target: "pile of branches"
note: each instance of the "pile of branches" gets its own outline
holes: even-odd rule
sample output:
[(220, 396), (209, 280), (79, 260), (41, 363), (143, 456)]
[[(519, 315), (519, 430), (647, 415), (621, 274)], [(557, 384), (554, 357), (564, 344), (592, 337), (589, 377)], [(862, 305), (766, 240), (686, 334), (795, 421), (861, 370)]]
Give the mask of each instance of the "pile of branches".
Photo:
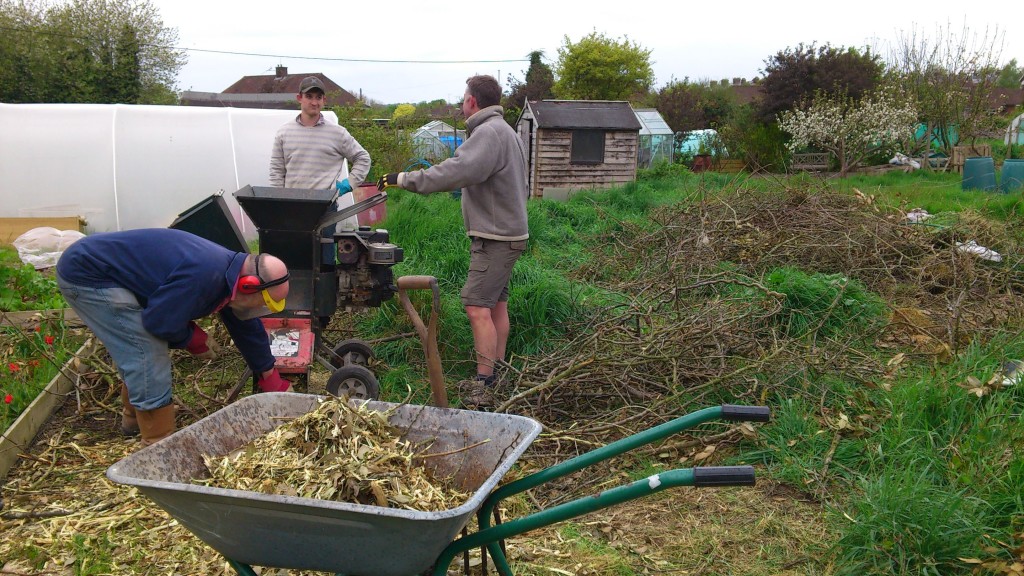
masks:
[[(791, 190), (768, 191), (740, 189), (729, 195), (711, 195), (701, 202), (665, 206), (653, 212), (645, 223), (621, 222), (616, 231), (595, 243), (597, 255), (579, 270), (578, 278), (621, 296), (620, 304), (588, 313), (586, 327), (546, 356), (516, 359), (522, 370), (506, 374), (505, 401), (497, 409), (528, 414), (558, 433), (534, 445), (549, 445), (552, 452), (586, 449), (710, 405), (726, 402), (761, 404), (770, 392), (809, 394), (800, 384), (827, 373), (870, 384), (889, 372), (883, 362), (860, 352), (866, 345), (881, 344), (919, 354), (953, 354), (973, 338), (1000, 331), (1022, 319), (1024, 278), (1019, 271), (1021, 249), (1012, 232), (966, 213), (931, 225), (912, 224), (902, 211), (881, 209), (868, 196)], [(817, 274), (837, 275), (857, 281), (884, 300), (890, 313), (884, 326), (866, 334), (853, 330), (825, 336), (812, 333), (797, 338), (781, 330), (777, 317), (786, 298), (765, 284), (765, 275), (783, 266)], [(959, 247), (970, 240), (999, 252), (1001, 262), (987, 261)]]

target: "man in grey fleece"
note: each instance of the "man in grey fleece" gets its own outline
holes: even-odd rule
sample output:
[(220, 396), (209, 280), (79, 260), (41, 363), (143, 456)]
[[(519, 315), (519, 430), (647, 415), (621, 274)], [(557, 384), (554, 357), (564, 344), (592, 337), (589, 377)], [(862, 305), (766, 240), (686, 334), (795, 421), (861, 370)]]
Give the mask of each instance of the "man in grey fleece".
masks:
[(459, 383), (466, 407), (483, 408), (493, 405), (494, 368), (496, 363), (504, 359), (510, 328), (507, 304), (509, 281), (514, 264), (525, 250), (528, 238), (527, 213), (527, 157), (522, 141), (505, 120), (500, 102), (502, 88), (492, 76), (478, 75), (468, 79), (461, 110), (466, 116), (467, 138), (451, 158), (424, 170), (386, 174), (378, 182), (378, 189), (395, 186), (423, 194), (462, 188), (461, 206), (466, 231), (471, 240), (471, 256), (467, 281), (460, 294), (473, 334), (477, 365), (477, 374), (475, 380)]

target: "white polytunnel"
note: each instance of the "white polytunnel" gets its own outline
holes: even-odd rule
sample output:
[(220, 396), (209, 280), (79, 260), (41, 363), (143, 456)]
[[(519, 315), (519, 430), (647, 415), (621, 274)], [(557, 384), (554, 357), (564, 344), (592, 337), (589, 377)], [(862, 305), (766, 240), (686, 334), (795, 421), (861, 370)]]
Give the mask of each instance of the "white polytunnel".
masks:
[[(86, 233), (169, 226), (179, 214), (213, 194), (222, 194), (243, 235), (249, 240), (256, 237), (256, 229), (231, 195), (246, 185), (268, 186), (270, 153), (277, 128), (297, 115), (298, 110), (278, 110), (173, 106), (78, 104), (0, 104), (0, 217), (50, 217), (79, 216), (86, 220)], [(334, 112), (323, 112), (328, 121), (338, 123)]]

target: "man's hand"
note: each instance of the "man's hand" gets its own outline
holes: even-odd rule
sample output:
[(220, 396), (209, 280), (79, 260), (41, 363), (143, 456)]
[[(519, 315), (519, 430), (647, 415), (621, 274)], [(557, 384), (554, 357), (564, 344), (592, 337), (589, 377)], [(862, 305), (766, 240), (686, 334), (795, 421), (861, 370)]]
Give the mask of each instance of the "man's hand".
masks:
[(258, 381), (259, 388), (264, 392), (278, 392), (293, 391), (292, 387), (289, 381), (283, 378), (279, 373), (275, 367), (271, 371), (263, 373)]
[(347, 177), (341, 181), (336, 182), (336, 188), (340, 196), (341, 195), (354, 191)]
[(208, 335), (194, 321), (190, 321), (190, 325), (192, 329), (192, 335), (186, 347), (187, 351), (198, 358), (205, 360), (214, 360), (217, 356), (217, 352), (210, 346), (215, 346), (214, 342), (208, 339)]
[(399, 173), (388, 173), (383, 176), (378, 180), (377, 185), (377, 189), (380, 191), (384, 191), (386, 188), (391, 187), (398, 186)]

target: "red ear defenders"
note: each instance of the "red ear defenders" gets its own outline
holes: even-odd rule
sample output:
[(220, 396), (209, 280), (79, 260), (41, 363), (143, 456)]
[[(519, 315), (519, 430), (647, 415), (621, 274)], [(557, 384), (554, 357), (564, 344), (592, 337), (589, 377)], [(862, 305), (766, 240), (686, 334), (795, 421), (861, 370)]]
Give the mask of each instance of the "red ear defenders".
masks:
[(289, 280), (290, 274), (287, 273), (279, 279), (264, 282), (260, 275), (260, 255), (255, 256), (255, 275), (244, 275), (239, 277), (236, 287), (237, 291), (243, 294), (256, 294), (268, 288), (282, 284)]

